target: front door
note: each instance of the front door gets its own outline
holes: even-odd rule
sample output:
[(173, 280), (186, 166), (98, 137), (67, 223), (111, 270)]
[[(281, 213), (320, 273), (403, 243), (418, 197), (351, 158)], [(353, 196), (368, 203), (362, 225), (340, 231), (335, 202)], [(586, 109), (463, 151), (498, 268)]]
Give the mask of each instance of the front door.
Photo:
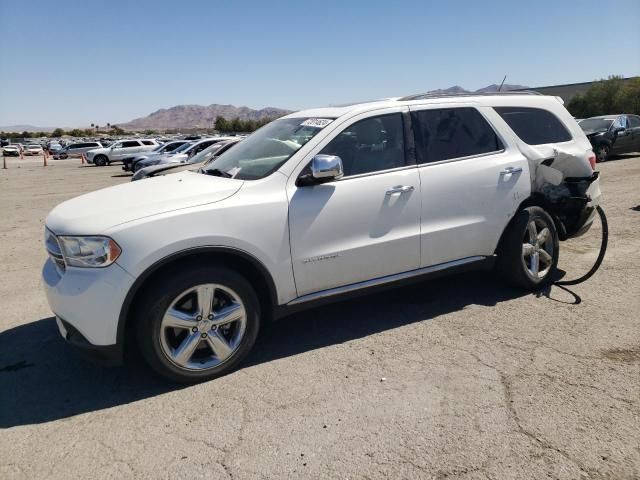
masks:
[(420, 251), (420, 184), (417, 169), (406, 160), (402, 112), (379, 116), (371, 116), (356, 120), (341, 131), (318, 153), (337, 155), (343, 160), (344, 178), (323, 184), (308, 186), (289, 185), (289, 219), (291, 250), (296, 287), (299, 296), (413, 270), (419, 267)]
[(629, 126), (628, 121), (626, 116), (619, 116), (614, 122), (611, 128), (615, 129), (624, 128), (624, 130), (618, 132), (612, 149), (612, 154), (618, 154), (629, 153), (635, 150), (634, 146), (633, 131)]

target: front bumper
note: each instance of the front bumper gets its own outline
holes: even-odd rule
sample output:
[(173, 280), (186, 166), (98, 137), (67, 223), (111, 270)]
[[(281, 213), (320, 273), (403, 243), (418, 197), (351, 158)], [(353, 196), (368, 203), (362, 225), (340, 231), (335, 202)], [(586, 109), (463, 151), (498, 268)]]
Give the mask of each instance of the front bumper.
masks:
[(85, 358), (99, 364), (113, 366), (121, 365), (123, 362), (123, 349), (121, 344), (117, 344), (104, 346), (99, 346), (91, 344), (77, 329), (60, 317), (56, 316), (56, 322), (61, 336), (81, 354)]
[(77, 268), (69, 267), (62, 273), (49, 257), (43, 266), (42, 277), (46, 295), (51, 309), (60, 320), (67, 333), (64, 337), (72, 344), (86, 353), (94, 352), (94, 356), (110, 359), (108, 363), (121, 363), (123, 346), (118, 340), (118, 325), (121, 308), (127, 294), (135, 279), (116, 263), (106, 268)]

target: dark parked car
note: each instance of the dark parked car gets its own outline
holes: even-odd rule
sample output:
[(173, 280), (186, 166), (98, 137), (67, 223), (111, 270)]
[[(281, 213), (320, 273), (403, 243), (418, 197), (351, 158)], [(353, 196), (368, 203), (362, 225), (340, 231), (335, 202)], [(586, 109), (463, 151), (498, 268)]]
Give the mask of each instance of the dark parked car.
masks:
[(640, 151), (640, 116), (634, 115), (620, 114), (618, 115), (608, 115), (588, 118), (580, 121), (579, 125), (585, 133), (592, 145), (598, 162), (606, 161), (610, 155), (617, 154), (636, 152)]

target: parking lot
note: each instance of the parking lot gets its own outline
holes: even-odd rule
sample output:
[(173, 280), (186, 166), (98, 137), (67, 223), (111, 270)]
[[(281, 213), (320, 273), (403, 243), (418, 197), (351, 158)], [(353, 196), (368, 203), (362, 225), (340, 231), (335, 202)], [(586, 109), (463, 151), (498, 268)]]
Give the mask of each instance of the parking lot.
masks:
[[(130, 180), (119, 165), (101, 168), (81, 164), (79, 159), (52, 161), (43, 169), (41, 158), (7, 159), (8, 170), (0, 170), (0, 392), (0, 479), (61, 478), (353, 478), (528, 479), (554, 478), (633, 479), (640, 475), (640, 159), (629, 154), (600, 165), (604, 206), (610, 223), (609, 249), (601, 270), (587, 283), (530, 294), (507, 288), (486, 272), (420, 283), (305, 312), (280, 321), (265, 332), (243, 368), (223, 378), (196, 386), (176, 387), (157, 379), (138, 362), (128, 368), (107, 368), (86, 363), (61, 340), (43, 292), (39, 275), (46, 256), (42, 242), (45, 214), (58, 203), (83, 193)], [(585, 237), (561, 244), (560, 266), (568, 279), (584, 273), (595, 258), (599, 227)]]

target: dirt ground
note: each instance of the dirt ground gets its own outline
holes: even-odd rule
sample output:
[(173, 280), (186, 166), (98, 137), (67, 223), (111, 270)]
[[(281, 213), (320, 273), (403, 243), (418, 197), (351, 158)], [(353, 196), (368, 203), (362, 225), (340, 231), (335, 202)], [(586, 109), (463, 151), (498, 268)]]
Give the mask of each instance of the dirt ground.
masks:
[[(0, 479), (259, 478), (582, 479), (640, 479), (640, 157), (626, 156), (601, 164), (603, 199), (611, 235), (603, 268), (587, 283), (530, 294), (508, 289), (489, 274), (469, 274), (419, 284), (313, 310), (283, 320), (263, 334), (254, 353), (238, 372), (201, 385), (179, 388), (164, 384), (139, 363), (126, 368), (105, 368), (84, 362), (59, 336), (38, 277), (44, 259), (43, 226), (46, 213), (57, 204), (78, 194), (129, 180), (118, 167), (81, 166), (79, 160), (52, 161), (43, 169), (40, 159), (8, 159), (8, 169), (0, 171)], [(585, 238), (561, 245), (561, 267), (571, 278), (580, 275), (594, 258), (598, 227)]]

